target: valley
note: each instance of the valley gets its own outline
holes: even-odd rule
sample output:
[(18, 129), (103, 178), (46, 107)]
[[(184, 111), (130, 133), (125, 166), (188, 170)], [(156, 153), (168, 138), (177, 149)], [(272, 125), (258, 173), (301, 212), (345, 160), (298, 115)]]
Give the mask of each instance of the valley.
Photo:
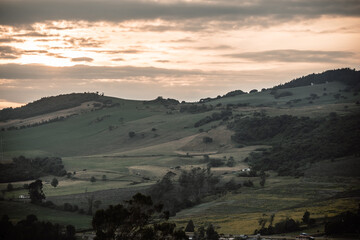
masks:
[[(1, 194), (0, 209), (2, 214), (6, 214), (15, 222), (34, 212), (40, 219), (63, 224), (71, 223), (78, 229), (91, 229), (91, 217), (88, 213), (89, 201), (98, 201), (97, 207), (91, 205), (92, 213), (109, 205), (115, 205), (129, 199), (138, 192), (149, 194), (168, 172), (174, 175), (171, 180), (176, 189), (181, 184), (179, 179), (183, 172), (198, 168), (206, 169), (219, 179), (213, 190), (172, 215), (170, 219), (180, 227), (185, 227), (189, 220), (193, 220), (196, 227), (212, 224), (219, 233), (230, 234), (253, 234), (256, 229), (260, 229), (259, 220), (275, 214), (274, 224), (288, 217), (300, 222), (305, 211), (309, 211), (317, 223), (309, 227), (302, 223), (301, 227), (311, 234), (323, 233), (326, 220), (346, 211), (357, 212), (360, 201), (360, 179), (359, 150), (355, 148), (360, 144), (358, 118), (360, 111), (358, 88), (336, 81), (287, 88), (269, 89), (236, 95), (205, 99), (195, 103), (180, 103), (172, 99), (158, 98), (152, 101), (139, 101), (100, 96), (94, 101), (85, 101), (78, 106), (22, 119), (8, 119), (0, 123), (2, 147), (1, 164), (10, 164), (15, 157), (23, 156), (27, 158), (60, 157), (67, 174), (62, 176), (46, 175), (39, 177), (43, 182), (43, 191), (47, 200), (58, 206), (68, 203), (77, 206), (77, 210), (68, 211), (36, 205), (19, 199), (19, 195), (27, 195), (28, 190), (22, 187), (35, 179), (0, 183)], [(304, 151), (309, 151), (304, 142), (317, 148), (322, 140), (317, 134), (329, 134), (341, 140), (347, 138), (338, 133), (338, 128), (352, 138), (348, 141), (327, 143), (334, 152), (331, 157), (324, 154), (313, 159), (307, 156), (296, 161), (286, 159), (274, 168), (272, 159), (283, 159), (275, 150), (280, 147), (288, 150), (287, 146), (304, 147)], [(286, 115), (295, 118), (288, 123), (283, 122), (265, 136), (257, 132), (247, 139), (243, 129), (238, 129), (246, 119), (253, 123), (257, 119), (268, 121)], [(331, 122), (349, 124), (327, 131)], [(54, 188), (51, 184), (53, 177), (60, 183)], [(292, 134), (303, 142), (292, 142)], [(164, 201), (172, 199), (165, 193), (162, 197)], [(10, 182), (14, 190), (6, 190)], [(246, 186), (245, 182), (251, 182), (252, 186)], [(303, 126), (307, 122), (315, 125)], [(254, 175), (249, 175), (251, 171), (255, 171)]]

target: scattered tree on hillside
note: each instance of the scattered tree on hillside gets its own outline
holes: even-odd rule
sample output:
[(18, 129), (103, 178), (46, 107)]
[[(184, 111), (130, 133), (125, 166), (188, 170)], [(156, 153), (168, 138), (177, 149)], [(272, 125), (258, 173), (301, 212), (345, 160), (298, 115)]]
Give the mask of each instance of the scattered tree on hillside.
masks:
[(208, 136), (204, 137), (203, 138), (203, 143), (212, 143), (213, 141), (214, 140), (210, 137), (206, 137)]
[(195, 227), (194, 224), (192, 220), (189, 220), (189, 221), (185, 229), (185, 232), (194, 232), (195, 231)]
[(51, 182), (51, 184), (53, 187), (57, 187), (59, 182), (58, 182), (57, 178), (53, 178)]
[(130, 131), (128, 134), (129, 137), (132, 138), (136, 136), (134, 135), (136, 135), (134, 131)]
[(206, 239), (209, 240), (217, 240), (219, 239), (219, 235), (215, 230), (212, 224), (210, 224), (206, 230)]
[(309, 223), (310, 217), (310, 212), (306, 210), (302, 218), (302, 221), (307, 224)]
[(38, 180), (35, 181), (29, 184), (29, 194), (31, 201), (31, 203), (38, 204), (42, 202), (42, 200), (46, 198), (45, 195), (42, 190), (43, 186), (42, 181), (38, 179)]
[(102, 176), (102, 181), (107, 181), (107, 176), (105, 175)]
[(12, 184), (10, 183), (8, 183), (7, 187), (7, 191), (9, 191), (9, 192), (13, 190), (14, 189)]
[(96, 179), (93, 175), (90, 179), (90, 182), (94, 183), (95, 181), (96, 183)]
[(235, 165), (235, 161), (233, 157), (234, 156), (230, 156), (228, 160), (227, 161), (226, 165), (229, 167), (234, 167)]
[(260, 177), (260, 186), (263, 187), (265, 186), (266, 179), (266, 175), (264, 171), (261, 171), (259, 175)]
[(87, 213), (88, 215), (92, 215), (93, 213), (93, 209), (94, 201), (95, 199), (93, 194), (92, 194), (88, 196), (87, 195), (86, 199), (88, 203), (88, 209)]

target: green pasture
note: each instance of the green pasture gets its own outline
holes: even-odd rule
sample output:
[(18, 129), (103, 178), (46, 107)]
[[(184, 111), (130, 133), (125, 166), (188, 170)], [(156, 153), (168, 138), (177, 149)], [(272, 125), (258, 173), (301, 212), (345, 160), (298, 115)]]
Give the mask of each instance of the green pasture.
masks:
[(77, 230), (82, 229), (86, 229), (91, 228), (91, 222), (92, 218), (91, 216), (68, 212), (55, 210), (47, 208), (42, 207), (32, 204), (26, 202), (16, 201), (8, 202), (10, 201), (0, 201), (0, 206), (1, 214), (7, 214), (11, 220), (11, 221), (16, 222), (25, 218), (27, 215), (34, 214), (37, 216), (40, 221), (49, 221), (55, 223), (61, 224), (62, 225), (66, 225), (70, 224), (75, 226)]

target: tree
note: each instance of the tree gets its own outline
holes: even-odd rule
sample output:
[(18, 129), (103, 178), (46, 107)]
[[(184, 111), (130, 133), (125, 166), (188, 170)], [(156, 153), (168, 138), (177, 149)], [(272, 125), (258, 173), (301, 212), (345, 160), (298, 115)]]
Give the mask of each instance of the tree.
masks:
[(307, 209), (304, 213), (303, 218), (302, 216), (302, 221), (307, 224), (309, 223), (310, 219), (310, 212), (307, 211)]
[(134, 131), (130, 131), (128, 134), (129, 137), (132, 138), (136, 136), (134, 135), (136, 135)]
[(126, 205), (119, 204), (114, 206), (110, 205), (109, 208), (98, 210), (92, 220), (92, 225), (96, 232), (95, 240), (108, 240), (112, 239), (133, 240), (150, 240), (161, 239), (178, 240), (187, 239), (183, 231), (175, 231), (176, 224), (164, 222), (160, 223), (162, 206), (160, 205), (154, 205), (151, 198), (140, 193), (135, 194), (130, 201), (126, 201)]
[(226, 165), (229, 167), (234, 167), (235, 165), (235, 161), (233, 157), (234, 156), (230, 156), (230, 157), (227, 162)]
[(102, 176), (102, 181), (107, 181), (107, 176), (105, 175)]
[(92, 209), (93, 211), (94, 199), (95, 201), (94, 196), (92, 193), (90, 196), (86, 197), (86, 199), (88, 203), (88, 209), (87, 213), (88, 215), (92, 215), (93, 213)]
[(35, 181), (29, 184), (29, 194), (31, 201), (31, 203), (37, 204), (42, 202), (42, 200), (46, 198), (45, 195), (42, 190), (43, 186), (42, 181), (38, 179), (38, 180)]
[(206, 137), (208, 136), (204, 137), (203, 138), (203, 143), (207, 143), (205, 144), (209, 143), (212, 143), (213, 141), (214, 140), (210, 137)]
[(264, 187), (266, 180), (266, 175), (261, 175), (260, 178), (260, 183), (261, 187)]
[(66, 239), (70, 240), (74, 240), (76, 239), (75, 236), (76, 231), (74, 226), (72, 225), (67, 225), (66, 228)]
[(90, 180), (91, 183), (92, 181), (92, 183), (96, 182), (96, 179), (93, 175)]
[(14, 189), (12, 184), (10, 182), (7, 186), (7, 191), (9, 191), (9, 192), (13, 190)]
[(189, 221), (185, 229), (185, 232), (194, 232), (195, 226), (194, 228), (194, 224), (192, 220), (189, 220)]
[(51, 182), (51, 184), (54, 188), (57, 187), (59, 182), (58, 182), (57, 178), (53, 178)]
[(212, 224), (210, 224), (206, 230), (206, 239), (209, 240), (217, 240), (219, 239), (219, 235), (215, 230)]

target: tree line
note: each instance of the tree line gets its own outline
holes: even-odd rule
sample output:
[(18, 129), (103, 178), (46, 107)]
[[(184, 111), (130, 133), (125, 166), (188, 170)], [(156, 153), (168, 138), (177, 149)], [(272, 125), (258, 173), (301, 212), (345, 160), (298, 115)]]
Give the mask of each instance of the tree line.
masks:
[(57, 157), (31, 158), (27, 158), (23, 156), (20, 156), (13, 159), (12, 163), (6, 164), (0, 164), (0, 182), (11, 182), (29, 180), (36, 179), (42, 176), (47, 175), (61, 176), (65, 176), (67, 172), (64, 168), (64, 166), (61, 158)]

